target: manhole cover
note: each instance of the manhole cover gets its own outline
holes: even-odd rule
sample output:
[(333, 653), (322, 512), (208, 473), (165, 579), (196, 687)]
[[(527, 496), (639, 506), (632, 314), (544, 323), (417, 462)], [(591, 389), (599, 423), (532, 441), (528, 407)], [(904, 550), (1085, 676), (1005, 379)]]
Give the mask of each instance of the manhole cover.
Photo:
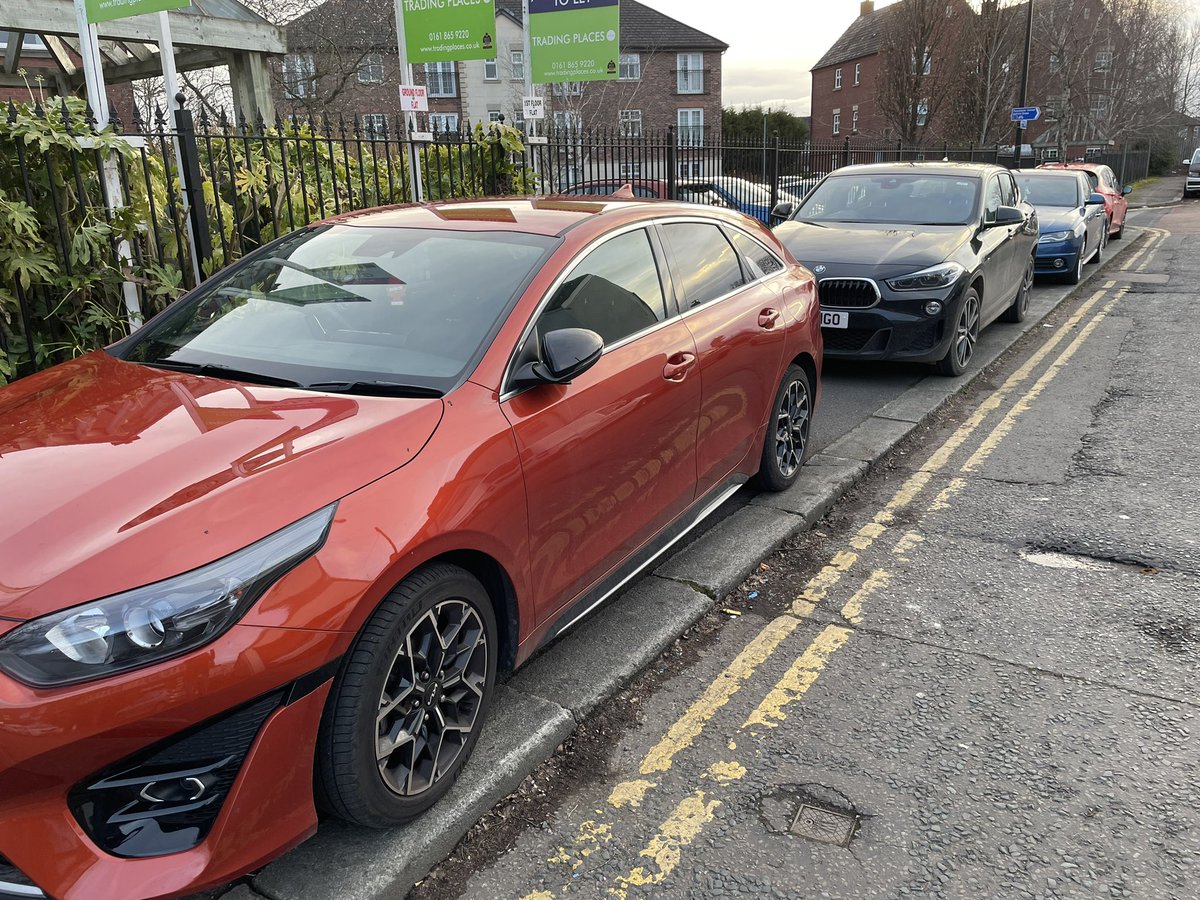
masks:
[(802, 837), (812, 840), (844, 847), (848, 846), (853, 836), (856, 823), (855, 817), (808, 805), (802, 804), (791, 827), (791, 832)]

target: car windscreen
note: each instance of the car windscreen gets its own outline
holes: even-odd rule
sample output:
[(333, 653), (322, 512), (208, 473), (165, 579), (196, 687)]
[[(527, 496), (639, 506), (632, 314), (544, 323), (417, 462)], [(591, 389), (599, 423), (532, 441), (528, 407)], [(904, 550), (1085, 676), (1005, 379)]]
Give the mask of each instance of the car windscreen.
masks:
[(1084, 198), (1080, 197), (1080, 186), (1078, 177), (1061, 175), (1016, 175), (1024, 199), (1035, 206), (1070, 208), (1081, 206)]
[(169, 310), (120, 354), (129, 361), (169, 368), (225, 368), (309, 387), (339, 382), (408, 385), (431, 391), (447, 391), (465, 374), (542, 261), (559, 242), (554, 238), (511, 232), (470, 233), (461, 231), (334, 225), (299, 232), (243, 264), (217, 276)]
[(795, 216), (797, 220), (818, 223), (869, 223), (911, 225), (967, 225), (978, 217), (979, 178), (961, 175), (864, 173), (831, 176), (808, 195)]

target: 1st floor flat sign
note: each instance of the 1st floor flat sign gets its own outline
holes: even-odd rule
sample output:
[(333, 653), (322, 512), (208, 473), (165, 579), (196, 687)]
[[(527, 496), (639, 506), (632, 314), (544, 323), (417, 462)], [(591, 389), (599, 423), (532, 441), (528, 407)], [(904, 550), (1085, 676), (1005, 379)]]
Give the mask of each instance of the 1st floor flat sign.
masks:
[(620, 11), (619, 0), (529, 0), (530, 18), (529, 24), (532, 80), (536, 83), (572, 82), (617, 80), (619, 69), (619, 51)]
[(191, 5), (190, 0), (86, 0), (85, 4), (88, 21), (94, 24), (139, 15), (186, 8)]

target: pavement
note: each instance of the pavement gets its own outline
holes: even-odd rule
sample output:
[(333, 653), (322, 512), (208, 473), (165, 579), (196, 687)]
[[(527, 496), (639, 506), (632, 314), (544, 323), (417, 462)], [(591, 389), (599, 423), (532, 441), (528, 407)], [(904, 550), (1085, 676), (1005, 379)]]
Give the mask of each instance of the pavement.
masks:
[(1149, 179), (1140, 184), (1136, 190), (1128, 197), (1130, 209), (1157, 208), (1173, 205), (1180, 202), (1182, 198), (1186, 177), (1182, 174), (1173, 175)]
[[(603, 719), (614, 698), (679, 651), (681, 634), (705, 628), (714, 633), (713, 646), (659, 693), (665, 722), (723, 661), (726, 651), (739, 660), (738, 642), (758, 626), (754, 615), (728, 617), (728, 628), (712, 629), (725, 599), (781, 545), (804, 534), (887, 457), (903, 456), (935, 417), (964, 392), (989, 387), (995, 376), (989, 366), (1026, 333), (1040, 339), (1043, 320), (1068, 298), (1078, 303), (1122, 265), (1140, 265), (1161, 234), (1131, 228), (1123, 244), (1113, 244), (1106, 265), (1079, 290), (1040, 286), (1035, 292), (1030, 317), (1022, 326), (991, 326), (982, 339), (976, 369), (959, 379), (930, 378), (925, 370), (881, 367), (863, 374), (831, 370), (816, 435), (818, 452), (793, 490), (772, 496), (741, 492), (710, 528), (502, 685), (478, 747), (456, 786), (438, 807), (412, 826), (377, 833), (324, 821), (316, 837), (235, 888), (231, 896), (297, 900), (332, 897), (401, 897), (415, 884), (455, 884), (473, 896), (524, 896), (535, 877), (545, 877), (545, 833), (512, 836), (522, 853), (512, 852), (513, 866), (441, 875), (435, 867), (505, 799), (537, 783), (539, 767)], [(569, 832), (573, 841), (582, 824), (562, 814), (562, 805), (590, 779), (574, 779), (553, 798), (559, 815), (547, 824), (557, 840)], [(748, 766), (737, 764), (708, 773), (718, 784), (733, 783), (732, 774)], [(603, 797), (577, 796), (575, 806), (604, 808)], [(798, 624), (775, 648), (800, 638)], [(625, 740), (647, 739), (644, 729), (633, 729)], [(620, 770), (618, 761), (604, 760), (605, 774)], [(840, 722), (846, 716), (830, 709), (831, 722)], [(680, 838), (667, 836), (659, 844), (673, 846)]]

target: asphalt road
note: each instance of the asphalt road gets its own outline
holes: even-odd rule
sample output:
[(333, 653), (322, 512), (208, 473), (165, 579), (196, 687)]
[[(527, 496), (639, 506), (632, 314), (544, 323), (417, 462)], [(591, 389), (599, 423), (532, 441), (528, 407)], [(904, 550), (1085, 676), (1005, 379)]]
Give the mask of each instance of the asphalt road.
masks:
[[(1138, 214), (1130, 220), (1152, 228), (1150, 242), (1069, 302), (1022, 345), (1022, 353), (947, 408), (844, 501), (822, 526), (777, 553), (689, 637), (584, 723), (562, 760), (539, 771), (491, 824), (415, 891), (418, 897), (524, 898), (589, 897), (1098, 897), (1195, 898), (1200, 878), (1200, 623), (1194, 598), (1200, 593), (1200, 372), (1197, 368), (1200, 202)], [(882, 370), (865, 376), (830, 373), (820, 437), (826, 444), (921, 374)]]

